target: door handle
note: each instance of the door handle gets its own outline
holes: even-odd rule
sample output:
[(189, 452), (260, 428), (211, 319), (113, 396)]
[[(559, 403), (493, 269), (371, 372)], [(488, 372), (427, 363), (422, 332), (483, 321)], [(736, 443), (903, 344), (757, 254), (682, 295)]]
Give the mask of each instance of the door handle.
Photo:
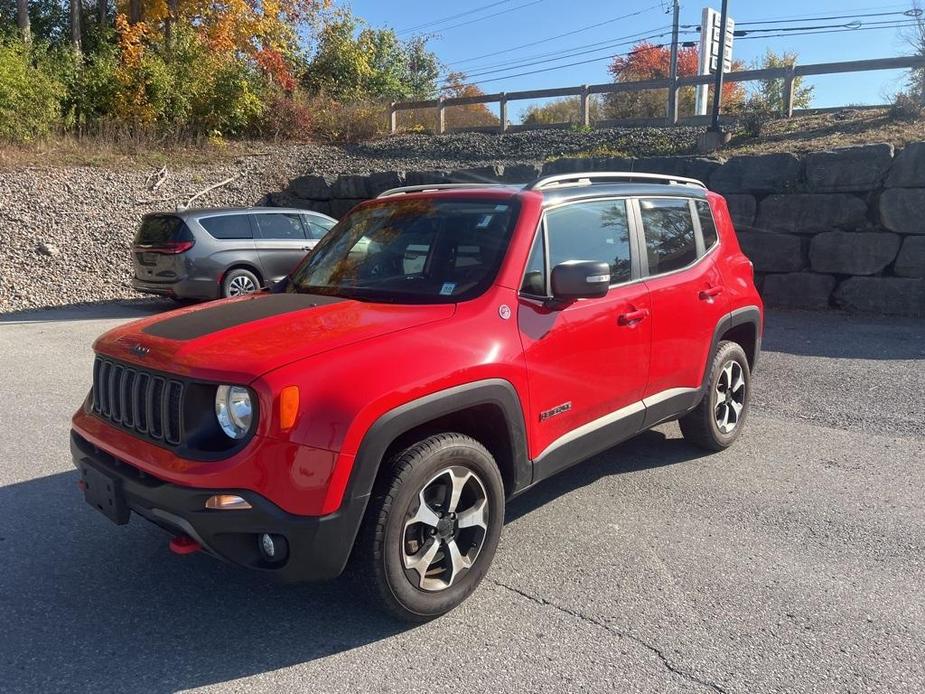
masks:
[(304, 251), (309, 251), (313, 248), (310, 246), (303, 246), (302, 249)]
[(716, 286), (699, 291), (699, 299), (707, 301), (712, 299), (721, 294), (724, 290), (722, 286)]
[(649, 311), (646, 309), (640, 309), (621, 314), (618, 316), (618, 325), (627, 326), (633, 325), (645, 319), (649, 315)]

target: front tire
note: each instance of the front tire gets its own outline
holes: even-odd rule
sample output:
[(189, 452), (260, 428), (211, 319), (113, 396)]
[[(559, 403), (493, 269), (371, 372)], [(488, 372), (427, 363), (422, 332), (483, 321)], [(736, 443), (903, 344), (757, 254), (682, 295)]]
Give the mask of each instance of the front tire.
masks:
[(256, 274), (244, 268), (237, 268), (228, 272), (224, 278), (222, 284), (222, 297), (225, 298), (245, 295), (257, 292), (260, 288), (260, 281)]
[(730, 446), (740, 435), (747, 417), (750, 397), (750, 370), (747, 358), (741, 345), (730, 341), (721, 341), (718, 346), (706, 381), (707, 389), (701, 401), (696, 408), (678, 420), (683, 436), (692, 443), (710, 451), (720, 451)]
[(389, 472), (379, 483), (370, 504), (357, 549), (363, 575), (372, 579), (387, 610), (403, 621), (420, 623), (442, 615), (459, 605), (475, 590), (487, 571), (498, 544), (504, 517), (504, 488), (499, 470), (491, 454), (476, 440), (462, 434), (446, 433), (430, 437), (404, 450), (387, 463)]

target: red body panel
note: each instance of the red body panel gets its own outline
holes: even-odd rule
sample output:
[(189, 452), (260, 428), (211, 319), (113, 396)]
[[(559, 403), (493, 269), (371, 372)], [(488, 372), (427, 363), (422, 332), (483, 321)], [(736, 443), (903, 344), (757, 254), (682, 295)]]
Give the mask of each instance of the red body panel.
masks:
[[(238, 453), (216, 462), (193, 462), (117, 428), (80, 409), (72, 425), (87, 440), (116, 457), (166, 481), (195, 488), (252, 489), (290, 513), (323, 516), (339, 509), (363, 437), (383, 414), (428, 394), (485, 379), (503, 379), (513, 386), (524, 412), (529, 458), (535, 458), (560, 436), (654, 393), (671, 388), (699, 386), (715, 326), (734, 307), (762, 305), (753, 284), (750, 263), (741, 255), (723, 198), (710, 194), (721, 243), (715, 251), (687, 271), (613, 287), (605, 298), (582, 300), (555, 309), (517, 295), (541, 213), (543, 196), (535, 192), (516, 193), (522, 208), (506, 255), (493, 285), (476, 299), (453, 305), (398, 305), (342, 301), (257, 320), (184, 341), (155, 337), (141, 331), (164, 317), (153, 317), (118, 327), (96, 340), (95, 351), (148, 368), (202, 380), (250, 385), (258, 397), (261, 415), (254, 438)], [(294, 427), (281, 432), (278, 422), (278, 396), (283, 387), (299, 386), (300, 406)], [(514, 192), (489, 190), (440, 194), (510, 197)], [(130, 348), (140, 340), (151, 350), (142, 358), (132, 355)], [(568, 411), (541, 420), (541, 414), (569, 401)], [(262, 301), (260, 295), (228, 301)], [(701, 291), (722, 290), (703, 299)]]

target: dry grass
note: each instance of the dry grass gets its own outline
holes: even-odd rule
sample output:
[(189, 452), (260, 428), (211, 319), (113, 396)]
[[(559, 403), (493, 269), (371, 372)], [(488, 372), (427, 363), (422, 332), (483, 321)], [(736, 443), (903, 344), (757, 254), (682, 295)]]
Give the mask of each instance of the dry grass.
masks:
[(774, 120), (766, 124), (760, 137), (735, 136), (729, 146), (722, 151), (722, 155), (757, 153), (790, 152), (798, 153), (872, 143), (890, 143), (897, 146), (925, 139), (925, 121), (907, 122), (890, 119), (887, 109), (847, 109), (834, 113), (829, 113)]

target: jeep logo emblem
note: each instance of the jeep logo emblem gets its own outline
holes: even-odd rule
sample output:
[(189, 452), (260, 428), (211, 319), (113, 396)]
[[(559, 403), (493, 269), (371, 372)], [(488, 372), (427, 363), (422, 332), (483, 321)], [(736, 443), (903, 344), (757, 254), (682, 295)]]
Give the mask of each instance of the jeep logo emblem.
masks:
[(145, 357), (150, 352), (150, 348), (139, 343), (136, 343), (131, 346), (130, 351), (134, 354), (140, 357)]

